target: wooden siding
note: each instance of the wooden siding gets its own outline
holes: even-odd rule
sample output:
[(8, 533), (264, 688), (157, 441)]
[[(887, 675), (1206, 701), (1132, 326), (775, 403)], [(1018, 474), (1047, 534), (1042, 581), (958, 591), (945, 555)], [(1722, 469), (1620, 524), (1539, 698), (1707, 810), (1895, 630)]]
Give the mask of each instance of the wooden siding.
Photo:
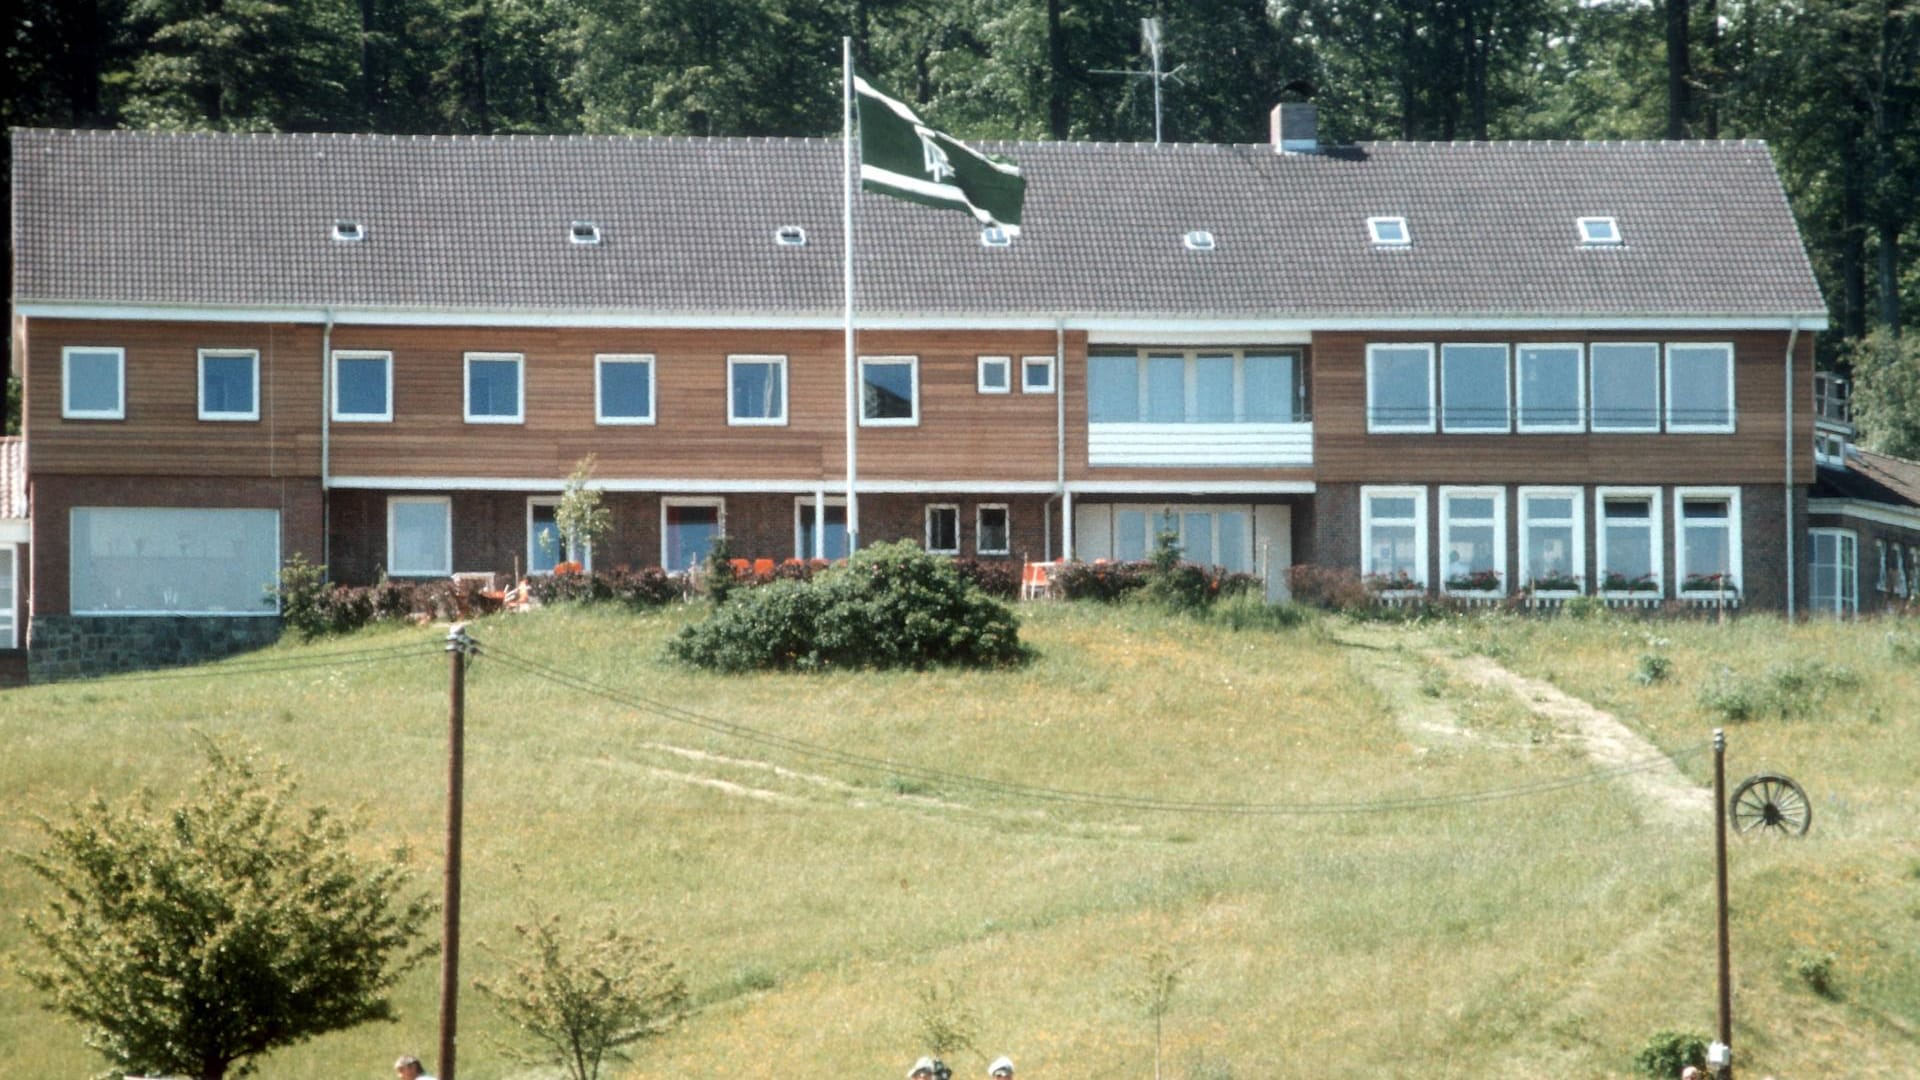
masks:
[[(1703, 333), (1575, 333), (1496, 335), (1476, 331), (1453, 334), (1317, 333), (1314, 352), (1315, 476), (1324, 482), (1639, 484), (1680, 481), (1689, 484), (1779, 484), (1784, 472), (1784, 357), (1789, 336), (1782, 332)], [(1730, 342), (1734, 343), (1736, 430), (1730, 434), (1368, 434), (1366, 430), (1366, 345), (1389, 342), (1445, 343), (1449, 341), (1527, 343), (1563, 341)], [(1813, 481), (1812, 333), (1801, 333), (1796, 350), (1795, 470), (1798, 484)]]

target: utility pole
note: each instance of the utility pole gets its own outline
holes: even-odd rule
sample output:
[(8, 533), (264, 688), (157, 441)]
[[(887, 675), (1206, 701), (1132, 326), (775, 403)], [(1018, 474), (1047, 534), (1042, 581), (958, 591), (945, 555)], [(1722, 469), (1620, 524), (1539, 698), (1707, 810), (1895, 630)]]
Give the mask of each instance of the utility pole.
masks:
[(467, 635), (464, 623), (455, 623), (448, 632), (446, 648), (450, 661), (449, 738), (445, 872), (438, 1069), (441, 1080), (455, 1080), (456, 1066), (463, 798), (465, 673), (468, 654), (475, 644)]
[(1721, 1080), (1732, 1080), (1734, 1074), (1731, 1059), (1731, 1005), (1727, 852), (1726, 848), (1727, 814), (1725, 779), (1725, 753), (1726, 741), (1723, 728), (1713, 731), (1716, 877), (1717, 893), (1718, 1044), (1709, 1055), (1710, 1066), (1718, 1056), (1724, 1059), (1720, 1069)]

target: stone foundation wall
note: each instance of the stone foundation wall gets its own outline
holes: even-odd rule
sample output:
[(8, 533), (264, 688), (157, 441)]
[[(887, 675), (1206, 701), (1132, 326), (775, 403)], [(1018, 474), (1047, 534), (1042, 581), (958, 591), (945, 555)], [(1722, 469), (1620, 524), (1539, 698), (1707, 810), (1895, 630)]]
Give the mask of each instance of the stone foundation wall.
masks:
[(43, 615), (34, 618), (27, 666), (30, 681), (38, 683), (117, 672), (197, 663), (263, 647), (277, 640), (282, 625), (278, 617), (212, 616), (91, 616)]

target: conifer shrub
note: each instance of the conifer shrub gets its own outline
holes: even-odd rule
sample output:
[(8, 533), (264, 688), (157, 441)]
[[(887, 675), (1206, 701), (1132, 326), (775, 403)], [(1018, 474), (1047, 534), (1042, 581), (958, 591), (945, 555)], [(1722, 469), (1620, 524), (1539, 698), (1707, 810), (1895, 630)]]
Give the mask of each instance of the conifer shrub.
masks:
[(1019, 663), (1027, 655), (1018, 638), (1018, 623), (1011, 610), (967, 582), (951, 561), (924, 553), (909, 542), (877, 545), (855, 554), (846, 564), (821, 571), (809, 581), (779, 580), (739, 593), (701, 622), (685, 627), (669, 645), (669, 656), (687, 664), (721, 672), (761, 670), (815, 670), (835, 668), (918, 669), (940, 666), (982, 667)]

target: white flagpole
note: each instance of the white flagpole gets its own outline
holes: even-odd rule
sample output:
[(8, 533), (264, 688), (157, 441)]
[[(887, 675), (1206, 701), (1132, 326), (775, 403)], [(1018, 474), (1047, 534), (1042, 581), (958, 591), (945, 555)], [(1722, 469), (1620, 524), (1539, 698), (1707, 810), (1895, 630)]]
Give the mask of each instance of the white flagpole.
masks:
[(857, 435), (859, 400), (854, 329), (853, 208), (854, 159), (853, 142), (853, 80), (851, 64), (851, 39), (849, 35), (843, 38), (843, 229), (845, 312), (844, 338), (845, 343), (846, 417), (846, 520), (848, 555), (858, 549), (859, 517), (857, 490)]

